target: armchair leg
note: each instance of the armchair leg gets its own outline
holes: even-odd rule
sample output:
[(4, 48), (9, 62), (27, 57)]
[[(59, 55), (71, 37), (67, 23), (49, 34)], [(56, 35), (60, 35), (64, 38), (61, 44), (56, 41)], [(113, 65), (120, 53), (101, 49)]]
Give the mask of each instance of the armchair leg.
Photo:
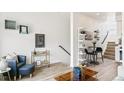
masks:
[(14, 76), (14, 81), (16, 81), (16, 76)]
[(19, 75), (19, 79), (21, 79), (21, 75)]
[(32, 72), (30, 75), (30, 78), (32, 78), (33, 74), (32, 76)]

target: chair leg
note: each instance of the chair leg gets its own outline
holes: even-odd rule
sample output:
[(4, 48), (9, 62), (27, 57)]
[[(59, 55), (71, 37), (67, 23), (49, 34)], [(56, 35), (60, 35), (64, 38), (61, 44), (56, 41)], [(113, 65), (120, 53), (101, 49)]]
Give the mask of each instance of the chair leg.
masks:
[(87, 54), (86, 53), (85, 58), (87, 58)]
[(1, 74), (3, 82), (5, 80), (4, 76), (5, 75)]
[(103, 56), (101, 51), (102, 62), (104, 62), (104, 59)]
[(16, 81), (16, 76), (14, 76), (14, 81)]
[(87, 59), (89, 62), (89, 55), (87, 55)]
[(96, 55), (96, 63), (97, 61), (97, 53)]
[(90, 56), (90, 62), (91, 60), (91, 54)]
[(19, 75), (19, 79), (23, 78), (21, 77), (23, 76)]
[(32, 78), (32, 72), (30, 75), (30, 78)]

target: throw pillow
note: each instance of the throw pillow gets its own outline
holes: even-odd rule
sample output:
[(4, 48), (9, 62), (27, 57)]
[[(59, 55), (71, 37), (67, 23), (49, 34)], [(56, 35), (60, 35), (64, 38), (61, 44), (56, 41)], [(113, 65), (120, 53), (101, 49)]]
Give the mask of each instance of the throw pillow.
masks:
[(14, 51), (13, 53), (15, 58), (17, 62), (18, 64), (19, 62), (18, 57), (16, 53)]
[(12, 57), (9, 53), (6, 57), (7, 60), (12, 59), (14, 58)]
[(6, 57), (7, 60), (14, 59), (15, 59), (17, 63), (19, 63), (18, 58), (15, 52), (14, 51), (13, 55), (8, 54)]

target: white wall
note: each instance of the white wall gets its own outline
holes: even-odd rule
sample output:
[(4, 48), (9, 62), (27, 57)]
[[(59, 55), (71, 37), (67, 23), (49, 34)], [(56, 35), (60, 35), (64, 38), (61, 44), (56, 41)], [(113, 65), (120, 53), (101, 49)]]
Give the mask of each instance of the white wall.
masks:
[[(109, 31), (110, 31), (108, 38), (108, 41), (114, 41), (117, 39), (115, 38), (117, 33), (115, 32), (117, 31), (116, 24), (115, 15), (114, 17), (115, 13), (109, 13), (106, 15), (106, 19), (104, 16), (104, 20), (102, 17), (103, 16), (101, 16), (97, 18), (97, 14), (96, 16), (92, 15), (94, 16), (90, 15), (87, 15), (87, 13), (74, 13), (74, 22), (73, 27), (74, 25), (73, 29), (74, 28), (73, 32), (74, 30), (74, 37), (73, 35), (74, 41), (74, 51), (73, 49), (74, 53), (74, 58), (73, 56), (74, 60), (74, 65), (78, 64), (78, 55), (77, 57), (78, 53), (77, 55), (78, 51), (78, 41), (77, 43), (78, 39), (77, 37), (78, 35), (77, 31), (79, 26), (80, 27), (81, 27), (88, 31), (94, 32), (93, 31), (98, 29), (100, 32), (100, 39), (98, 43), (97, 42), (97, 46), (101, 46), (102, 48), (101, 43), (103, 40), (108, 30)], [(92, 42), (91, 41), (87, 41), (86, 46), (92, 46)], [(92, 14), (91, 12), (90, 14)]]
[[(2, 50), (1, 49), (1, 43), (2, 45), (1, 40), (0, 38), (0, 57), (3, 56), (1, 54)], [(0, 33), (0, 37), (1, 37), (1, 31)]]
[(122, 64), (124, 67), (124, 20), (123, 22), (124, 18), (124, 11), (122, 14)]
[[(50, 49), (50, 53), (51, 53), (50, 57), (51, 59), (51, 63), (57, 62), (61, 62), (70, 63), (70, 56), (63, 51), (57, 46), (61, 45), (70, 52), (70, 17), (69, 13), (31, 13), (23, 13), (19, 12), (21, 13), (0, 13), (0, 36), (1, 34), (0, 41), (1, 39), (0, 53), (2, 56), (6, 55), (9, 53), (15, 52), (19, 54), (23, 54), (27, 56), (28, 62), (29, 63), (30, 63), (31, 51), (33, 51), (35, 47), (35, 33), (38, 33), (45, 34), (45, 43), (46, 49)], [(4, 24), (5, 26), (4, 20), (6, 19), (11, 20), (15, 20), (17, 23), (17, 25), (28, 25), (30, 33), (28, 34), (19, 34), (19, 30), (10, 30), (4, 29)]]

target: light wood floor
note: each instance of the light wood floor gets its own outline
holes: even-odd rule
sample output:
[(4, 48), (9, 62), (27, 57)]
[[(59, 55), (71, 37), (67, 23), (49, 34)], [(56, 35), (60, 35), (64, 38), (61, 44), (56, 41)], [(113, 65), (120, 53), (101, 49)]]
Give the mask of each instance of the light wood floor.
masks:
[[(117, 75), (117, 69), (119, 65), (117, 62), (114, 61), (116, 60), (104, 59), (104, 64), (99, 58), (98, 60), (100, 64), (98, 65), (94, 65), (96, 66), (92, 65), (87, 68), (89, 68), (98, 72), (97, 77), (98, 81), (112, 81)], [(51, 78), (53, 78), (53, 77), (50, 78), (46, 80), (55, 80)]]
[[(60, 74), (65, 73), (68, 71), (73, 70), (68, 66), (67, 66), (62, 63), (59, 63), (51, 65), (49, 68), (46, 67), (42, 69), (39, 69), (39, 70), (35, 72), (34, 76), (32, 78), (26, 77), (25, 77), (20, 80), (25, 81), (44, 81), (42, 80), (50, 81), (55, 80), (54, 78), (55, 76)], [(94, 66), (94, 65), (87, 67), (98, 72), (97, 77), (99, 81), (110, 81), (114, 79), (117, 75), (117, 71), (118, 63), (113, 60), (105, 59), (104, 58), (104, 62), (103, 64), (101, 60), (97, 60), (101, 63), (98, 65), (97, 65)]]
[(117, 75), (117, 69), (119, 65), (119, 64), (113, 60), (108, 59), (104, 59), (104, 63), (101, 63), (103, 62), (99, 60), (100, 64), (98, 65), (87, 67), (94, 70), (98, 72), (97, 77), (99, 81), (110, 81), (114, 79)]

